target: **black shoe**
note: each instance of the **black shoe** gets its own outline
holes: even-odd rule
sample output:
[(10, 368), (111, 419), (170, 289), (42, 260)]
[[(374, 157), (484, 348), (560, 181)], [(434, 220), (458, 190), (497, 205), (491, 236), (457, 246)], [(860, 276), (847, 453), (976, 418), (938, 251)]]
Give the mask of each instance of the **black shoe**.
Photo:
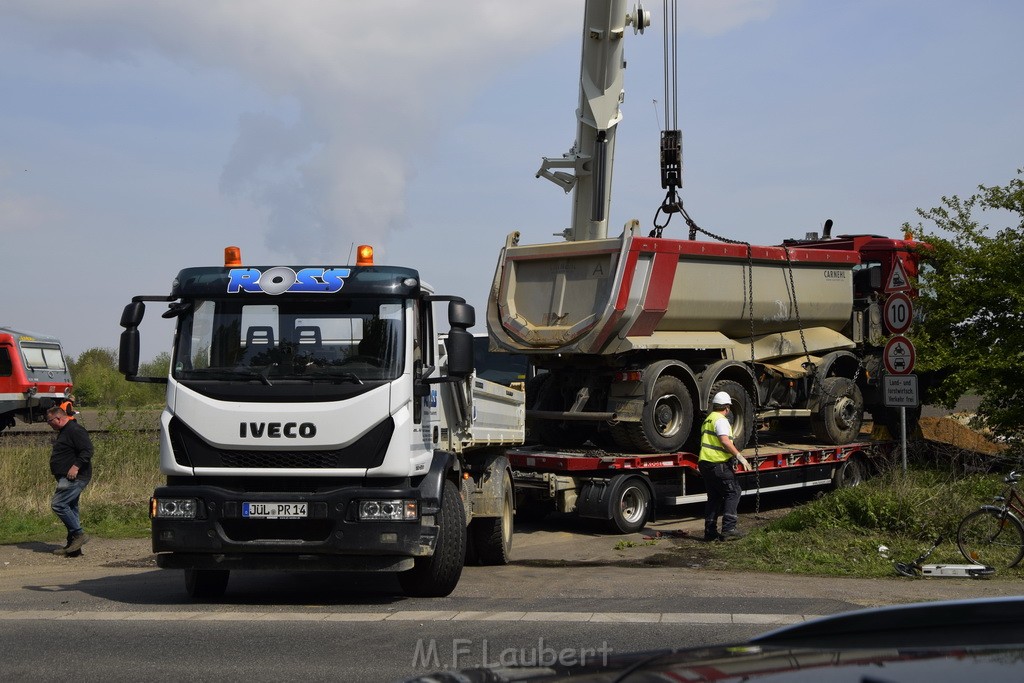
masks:
[(64, 551), (64, 554), (69, 555), (77, 551), (80, 551), (82, 547), (90, 540), (83, 530), (73, 535), (71, 541)]
[(732, 540), (736, 540), (744, 538), (746, 534), (735, 529), (733, 529), (728, 531), (724, 531), (722, 534), (723, 539), (727, 541)]
[(723, 536), (719, 534), (715, 533), (716, 534), (706, 534), (702, 537), (703, 542), (719, 542), (724, 540)]

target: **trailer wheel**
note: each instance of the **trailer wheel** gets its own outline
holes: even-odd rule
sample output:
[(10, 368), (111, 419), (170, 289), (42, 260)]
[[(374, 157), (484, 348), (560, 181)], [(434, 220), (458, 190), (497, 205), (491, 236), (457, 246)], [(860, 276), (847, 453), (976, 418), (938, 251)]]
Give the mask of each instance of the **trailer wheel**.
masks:
[(713, 396), (720, 391), (728, 393), (732, 400), (731, 410), (728, 418), (733, 432), (732, 440), (737, 449), (742, 451), (750, 440), (755, 418), (755, 411), (753, 401), (749, 393), (742, 385), (737, 382), (729, 380), (724, 380), (713, 383), (709, 394)]
[(681, 450), (692, 430), (694, 418), (692, 399), (683, 382), (677, 378), (669, 375), (662, 375), (656, 382), (651, 400), (644, 405), (640, 423), (628, 423), (634, 445), (642, 452), (656, 453), (660, 452), (669, 453)]
[(834, 470), (832, 480), (834, 489), (849, 488), (861, 485), (867, 478), (867, 473), (865, 465), (861, 459), (857, 457), (851, 457)]
[(212, 600), (222, 597), (226, 590), (230, 574), (230, 570), (212, 570), (186, 569), (184, 573), (186, 592), (192, 598), (198, 600)]
[(508, 564), (511, 554), (513, 538), (514, 496), (511, 477), (506, 469), (503, 484), (504, 490), (502, 512), (501, 517), (491, 518), (481, 518), (473, 520), (470, 525), (470, 530), (477, 563), (484, 565), (501, 565)]
[(443, 597), (449, 595), (457, 585), (464, 565), (466, 552), (466, 531), (464, 507), (458, 489), (450, 480), (446, 480), (443, 485), (441, 510), (439, 517), (439, 530), (433, 555), (426, 557), (416, 557), (413, 569), (398, 573), (399, 583), (406, 594), (413, 597)]
[(863, 418), (864, 404), (860, 390), (851, 379), (843, 377), (827, 377), (822, 383), (821, 396), (817, 412), (811, 416), (812, 428), (816, 437), (829, 444), (840, 445), (854, 441), (859, 434)]
[(609, 525), (612, 532), (626, 534), (636, 532), (643, 528), (649, 515), (651, 502), (649, 490), (641, 478), (632, 476), (625, 479), (622, 485), (618, 486), (612, 485), (611, 490), (615, 493), (612, 502), (612, 517), (609, 521)]

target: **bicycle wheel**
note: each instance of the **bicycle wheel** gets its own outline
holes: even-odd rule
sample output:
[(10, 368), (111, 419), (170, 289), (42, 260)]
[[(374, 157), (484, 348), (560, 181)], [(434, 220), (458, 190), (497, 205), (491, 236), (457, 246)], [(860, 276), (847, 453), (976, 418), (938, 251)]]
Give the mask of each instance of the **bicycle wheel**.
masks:
[(1016, 566), (1024, 556), (1024, 526), (1016, 517), (997, 508), (982, 508), (969, 514), (961, 521), (957, 533), (957, 545), (964, 557), (972, 562), (997, 568), (1006, 568)]

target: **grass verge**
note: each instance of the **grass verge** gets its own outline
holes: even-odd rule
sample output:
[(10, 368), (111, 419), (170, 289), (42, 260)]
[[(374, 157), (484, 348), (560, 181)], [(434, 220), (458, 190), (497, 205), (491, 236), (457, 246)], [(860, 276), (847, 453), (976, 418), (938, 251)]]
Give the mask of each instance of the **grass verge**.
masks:
[[(149, 534), (148, 502), (153, 490), (162, 480), (159, 470), (159, 445), (154, 433), (113, 432), (92, 436), (94, 448), (93, 476), (80, 501), (82, 524), (89, 534), (110, 538), (144, 537)], [(49, 507), (55, 484), (49, 470), (50, 447), (37, 439), (6, 436), (0, 440), (0, 495), (0, 543), (7, 544), (32, 540), (61, 541), (67, 531)]]
[[(919, 470), (906, 473), (890, 472), (869, 480), (860, 486), (826, 493), (779, 518), (757, 526), (741, 541), (715, 545), (709, 564), (712, 568), (817, 575), (864, 577), (890, 577), (895, 575), (894, 562), (910, 563), (931, 547), (936, 538), (942, 537), (943, 541), (925, 562), (931, 564), (967, 564), (956, 545), (956, 531), (960, 521), (967, 513), (988, 502), (1004, 488), (1001, 475), (975, 475), (959, 478), (931, 470)], [(1024, 567), (997, 570), (999, 577), (1024, 578)]]

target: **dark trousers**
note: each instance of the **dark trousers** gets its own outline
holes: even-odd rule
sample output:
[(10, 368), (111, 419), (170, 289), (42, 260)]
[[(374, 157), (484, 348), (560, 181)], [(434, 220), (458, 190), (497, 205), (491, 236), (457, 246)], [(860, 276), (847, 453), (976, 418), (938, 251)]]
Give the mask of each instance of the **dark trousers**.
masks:
[(734, 530), (738, 522), (737, 511), (741, 493), (741, 489), (735, 477), (731, 463), (713, 463), (705, 461), (701, 461), (697, 464), (707, 492), (707, 501), (705, 511), (705, 525), (704, 529), (705, 537), (713, 537), (718, 535), (717, 526), (718, 517), (722, 516), (722, 533)]

